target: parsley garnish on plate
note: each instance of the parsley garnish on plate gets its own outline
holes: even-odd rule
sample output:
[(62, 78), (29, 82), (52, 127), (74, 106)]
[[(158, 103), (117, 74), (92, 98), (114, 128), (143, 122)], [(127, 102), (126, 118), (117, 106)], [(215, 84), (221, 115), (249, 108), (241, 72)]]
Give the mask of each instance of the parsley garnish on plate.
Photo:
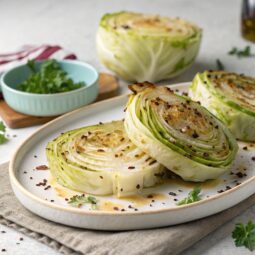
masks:
[(28, 79), (23, 82), (19, 84), (18, 89), (25, 92), (41, 94), (48, 94), (66, 92), (80, 88), (86, 84), (82, 82), (75, 83), (61, 67), (57, 61), (53, 59), (49, 59), (42, 63), (40, 70), (37, 71), (35, 65), (35, 60), (28, 60), (27, 65), (32, 72)]
[(199, 186), (195, 186), (197, 187), (194, 187), (192, 191), (189, 192), (187, 197), (177, 203), (177, 205), (182, 205), (189, 204), (195, 202), (202, 200), (201, 199), (200, 195), (201, 189)]
[(247, 46), (243, 49), (238, 49), (237, 47), (233, 47), (228, 53), (230, 55), (234, 55), (238, 57), (238, 58), (245, 57), (250, 57), (255, 55), (253, 54), (251, 54), (251, 50), (250, 46)]
[(68, 204), (69, 204), (75, 207), (79, 207), (84, 204), (91, 204), (91, 208), (95, 210), (96, 208), (97, 210), (97, 202), (98, 202), (96, 198), (92, 196), (85, 196), (84, 194), (82, 195), (76, 195), (70, 198), (69, 202), (68, 200)]
[(255, 250), (255, 226), (253, 222), (251, 221), (250, 221), (246, 224), (239, 223), (235, 225), (235, 228), (232, 233), (232, 238), (234, 239), (235, 243), (236, 246), (239, 247), (243, 246), (245, 247), (251, 251)]
[(6, 128), (3, 122), (1, 120), (0, 122), (0, 144), (2, 144), (6, 142), (8, 140), (5, 135), (6, 129)]

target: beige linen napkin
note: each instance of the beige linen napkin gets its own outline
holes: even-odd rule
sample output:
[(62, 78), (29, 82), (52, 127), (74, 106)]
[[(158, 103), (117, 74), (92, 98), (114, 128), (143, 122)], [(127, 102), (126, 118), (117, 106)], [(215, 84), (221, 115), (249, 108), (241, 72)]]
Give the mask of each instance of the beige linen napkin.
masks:
[(192, 222), (180, 225), (150, 230), (143, 230), (119, 232), (112, 232), (94, 231), (69, 227), (51, 222), (37, 216), (31, 213), (27, 210), (18, 202), (13, 193), (10, 186), (8, 174), (8, 164), (0, 165), (0, 223), (5, 224), (16, 229), (41, 242), (65, 254), (108, 255), (118, 254), (140, 255), (144, 254), (149, 255), (161, 255), (169, 254), (173, 255), (178, 254), (194, 244), (199, 240), (207, 235), (248, 208), (255, 203), (255, 194), (238, 205), (216, 215)]

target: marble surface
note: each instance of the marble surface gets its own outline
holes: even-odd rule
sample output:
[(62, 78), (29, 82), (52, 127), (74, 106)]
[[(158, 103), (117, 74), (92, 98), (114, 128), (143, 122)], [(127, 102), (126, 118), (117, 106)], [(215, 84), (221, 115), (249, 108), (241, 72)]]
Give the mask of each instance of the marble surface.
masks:
[[(24, 44), (39, 44), (44, 43), (59, 44), (75, 52), (81, 60), (87, 61), (101, 71), (106, 71), (99, 63), (96, 56), (95, 35), (100, 18), (104, 13), (113, 11), (126, 10), (138, 11), (150, 13), (156, 13), (169, 16), (180, 16), (196, 23), (203, 28), (203, 39), (199, 55), (193, 66), (182, 75), (166, 83), (172, 83), (190, 81), (196, 72), (215, 68), (215, 62), (218, 57), (227, 70), (254, 76), (255, 65), (254, 58), (238, 59), (226, 54), (234, 46), (242, 48), (250, 44), (255, 52), (255, 46), (243, 40), (240, 35), (240, 16), (241, 0), (150, 0), (128, 0), (124, 1), (116, 0), (63, 0), (59, 1), (49, 0), (40, 1), (28, 0), (0, 0), (0, 53), (11, 51)], [(231, 254), (240, 255), (253, 254), (244, 248), (235, 248), (231, 236), (235, 222), (246, 221), (255, 217), (255, 206), (237, 218), (202, 240), (188, 250), (182, 255), (227, 255)], [(41, 254), (56, 255), (55, 251), (9, 228), (0, 225), (0, 254), (19, 255), (28, 254), (37, 255)], [(0, 146), (0, 163), (8, 161), (16, 146), (39, 127), (33, 127), (16, 130), (8, 130), (11, 139), (6, 145)], [(121, 81), (121, 93), (127, 92), (126, 83)], [(24, 240), (20, 241), (21, 236)]]

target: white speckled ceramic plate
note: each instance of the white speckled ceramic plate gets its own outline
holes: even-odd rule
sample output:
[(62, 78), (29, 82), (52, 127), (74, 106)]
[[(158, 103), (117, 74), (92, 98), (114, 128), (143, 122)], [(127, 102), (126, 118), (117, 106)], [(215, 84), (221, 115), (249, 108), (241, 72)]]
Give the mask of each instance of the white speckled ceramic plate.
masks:
[[(124, 117), (123, 111), (128, 97), (124, 95), (79, 109), (63, 116), (47, 124), (25, 141), (16, 152), (10, 163), (10, 178), (13, 189), (20, 202), (29, 210), (49, 220), (67, 225), (85, 228), (107, 230), (124, 230), (153, 228), (182, 223), (211, 215), (233, 206), (251, 195), (255, 192), (255, 144), (248, 144), (240, 143), (240, 149), (231, 171), (217, 180), (207, 182), (201, 185), (202, 191), (202, 201), (180, 207), (175, 204), (180, 200), (185, 197), (195, 184), (186, 183), (178, 179), (168, 180), (165, 184), (144, 190), (143, 196), (135, 197), (130, 197), (126, 199), (118, 199), (111, 196), (98, 197), (98, 210), (92, 210), (88, 204), (76, 209), (68, 204), (67, 199), (77, 193), (65, 189), (50, 180), (50, 170), (35, 170), (38, 165), (47, 165), (45, 150), (46, 144), (62, 132), (87, 125), (119, 119)], [(176, 92), (181, 93), (187, 91), (188, 83), (171, 86)], [(47, 181), (46, 184), (38, 185), (38, 183)]]

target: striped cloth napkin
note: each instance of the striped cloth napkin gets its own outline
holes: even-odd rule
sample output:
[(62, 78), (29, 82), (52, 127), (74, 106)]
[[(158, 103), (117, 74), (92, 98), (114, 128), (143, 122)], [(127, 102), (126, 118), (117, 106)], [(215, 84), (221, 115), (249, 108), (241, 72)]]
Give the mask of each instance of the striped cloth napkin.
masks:
[(0, 74), (6, 71), (11, 68), (16, 66), (20, 64), (26, 63), (28, 59), (40, 60), (49, 59), (47, 58), (64, 59), (77, 59), (76, 55), (68, 50), (64, 49), (60, 46), (56, 45), (48, 45), (44, 44), (44, 45), (37, 46), (33, 45), (26, 45), (24, 46), (20, 49), (15, 52), (4, 54), (0, 54)]

